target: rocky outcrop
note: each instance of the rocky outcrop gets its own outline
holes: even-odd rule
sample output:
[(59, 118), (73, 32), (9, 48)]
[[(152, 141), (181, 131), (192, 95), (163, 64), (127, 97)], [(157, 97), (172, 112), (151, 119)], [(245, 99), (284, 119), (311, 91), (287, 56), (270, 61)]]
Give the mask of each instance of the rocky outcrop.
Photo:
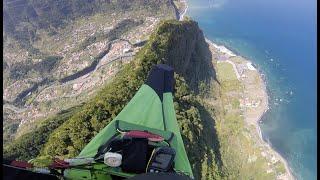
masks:
[[(213, 79), (215, 79), (215, 72), (211, 62), (212, 56), (204, 37), (203, 32), (199, 29), (198, 24), (194, 21), (185, 21), (184, 23), (180, 23), (176, 21), (167, 21), (162, 24), (159, 28), (156, 35), (160, 37), (164, 36), (168, 36), (167, 39), (169, 41), (164, 58), (164, 62), (168, 64), (174, 68), (177, 73), (183, 76), (186, 80), (189, 86), (196, 92), (198, 92), (198, 86), (201, 81), (207, 84)], [(156, 48), (158, 42), (154, 41), (151, 47), (155, 46)]]

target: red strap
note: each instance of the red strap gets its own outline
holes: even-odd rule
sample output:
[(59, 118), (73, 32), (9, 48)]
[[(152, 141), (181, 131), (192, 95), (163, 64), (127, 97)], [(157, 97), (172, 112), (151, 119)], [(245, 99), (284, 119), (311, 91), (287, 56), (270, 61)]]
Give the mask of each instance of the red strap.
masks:
[(126, 132), (125, 135), (125, 136), (129, 137), (140, 138), (148, 138), (148, 140), (157, 142), (162, 141), (165, 139), (162, 136), (148, 132), (142, 131), (133, 130), (133, 131)]
[(55, 158), (54, 161), (50, 166), (50, 168), (57, 169), (58, 168), (62, 169), (69, 168), (69, 163), (64, 161), (57, 158)]
[(27, 162), (23, 161), (19, 161), (13, 160), (15, 161), (12, 161), (10, 165), (13, 166), (26, 169), (28, 168), (32, 168), (33, 166), (33, 165)]

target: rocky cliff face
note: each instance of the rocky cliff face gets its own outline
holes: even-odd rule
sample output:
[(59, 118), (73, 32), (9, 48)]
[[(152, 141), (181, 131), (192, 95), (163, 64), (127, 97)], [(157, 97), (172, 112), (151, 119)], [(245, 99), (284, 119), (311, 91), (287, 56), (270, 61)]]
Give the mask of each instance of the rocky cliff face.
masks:
[[(215, 79), (215, 73), (214, 69), (212, 65), (212, 56), (207, 44), (205, 41), (203, 33), (199, 28), (197, 23), (193, 21), (188, 21), (181, 24), (174, 21), (167, 21), (161, 25), (156, 33), (157, 38), (167, 39), (168, 45), (165, 50), (165, 53), (163, 61), (168, 64), (174, 68), (176, 72), (185, 78), (189, 86), (197, 93), (199, 92), (199, 87), (198, 87), (201, 82), (208, 84), (211, 80)], [(152, 48), (156, 51), (158, 41), (156, 41), (151, 44), (151, 48)]]

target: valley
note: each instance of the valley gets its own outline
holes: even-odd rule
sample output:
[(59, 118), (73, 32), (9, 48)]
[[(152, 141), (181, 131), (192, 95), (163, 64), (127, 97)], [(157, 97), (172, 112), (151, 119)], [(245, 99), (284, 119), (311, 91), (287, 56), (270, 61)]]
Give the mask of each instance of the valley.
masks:
[[(53, 28), (53, 32), (39, 28), (35, 33), (37, 38), (28, 44), (33, 48), (23, 48), (19, 39), (7, 35), (4, 44), (4, 62), (7, 68), (4, 69), (4, 93), (3, 98), (5, 103), (4, 108), (5, 113), (4, 120), (6, 126), (18, 126), (17, 133), (10, 134), (11, 138), (18, 137), (32, 129), (34, 124), (51, 115), (74, 106), (87, 100), (91, 97), (99, 90), (101, 86), (109, 82), (122, 66), (132, 60), (135, 54), (147, 40), (149, 36), (159, 22), (166, 19), (174, 18), (175, 11), (173, 7), (169, 2), (166, 3), (154, 1), (149, 3), (151, 9), (139, 8), (139, 2), (136, 4), (129, 4), (132, 7), (124, 13), (121, 9), (121, 6), (117, 9), (104, 12), (99, 12), (88, 16), (75, 18), (65, 25), (57, 28)], [(8, 1), (8, 9), (13, 8), (13, 4)], [(154, 4), (159, 4), (158, 9), (153, 9)], [(9, 120), (9, 117), (14, 117), (15, 121)], [(115, 6), (120, 5), (115, 2)]]

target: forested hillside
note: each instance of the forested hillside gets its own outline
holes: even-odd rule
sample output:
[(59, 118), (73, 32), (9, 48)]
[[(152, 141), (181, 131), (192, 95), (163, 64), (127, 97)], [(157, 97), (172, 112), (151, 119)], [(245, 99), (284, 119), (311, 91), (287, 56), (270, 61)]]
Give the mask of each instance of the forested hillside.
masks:
[(153, 0), (149, 2), (142, 0), (137, 0), (133, 1), (129, 0), (86, 0), (82, 1), (74, 0), (64, 0), (60, 1), (52, 0), (44, 0), (40, 1), (36, 0), (3, 0), (4, 10), (3, 14), (4, 18), (4, 32), (9, 35), (20, 41), (22, 46), (26, 47), (33, 41), (37, 40), (37, 31), (40, 29), (45, 29), (51, 32), (51, 34), (55, 34), (58, 29), (65, 26), (73, 20), (79, 17), (89, 16), (93, 14), (106, 12), (111, 13), (116, 11), (123, 12), (131, 10), (137, 10), (143, 8), (152, 12), (157, 13), (157, 8), (161, 7), (163, 3), (169, 4), (171, 1)]

